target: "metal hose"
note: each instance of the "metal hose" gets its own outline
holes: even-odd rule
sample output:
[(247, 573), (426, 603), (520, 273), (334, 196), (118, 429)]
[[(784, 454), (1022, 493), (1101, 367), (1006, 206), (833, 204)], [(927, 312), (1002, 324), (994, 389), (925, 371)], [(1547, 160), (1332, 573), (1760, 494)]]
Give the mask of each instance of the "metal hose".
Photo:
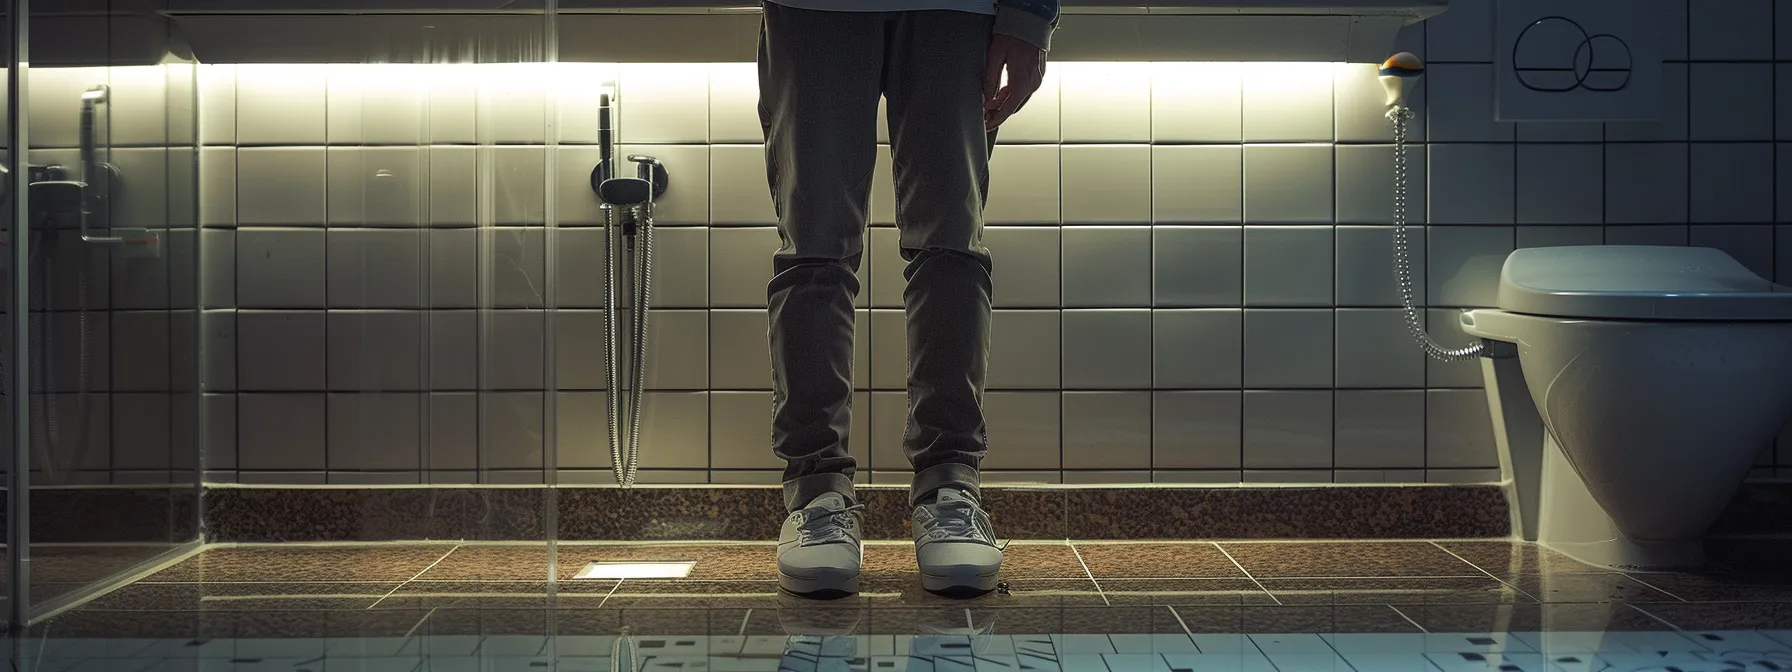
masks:
[(629, 414), (629, 441), (626, 454), (628, 460), (624, 487), (633, 486), (639, 456), (641, 419), (646, 379), (648, 321), (651, 308), (653, 204), (650, 187), (648, 202), (636, 210), (638, 255), (633, 261), (633, 296), (631, 300), (632, 333)]
[(1393, 241), (1395, 269), (1406, 326), (1414, 341), (1432, 358), (1446, 362), (1461, 361), (1480, 357), (1485, 345), (1480, 342), (1461, 348), (1451, 349), (1436, 342), (1428, 333), (1415, 298), (1416, 293), (1407, 228), (1407, 176), (1409, 167), (1406, 154), (1408, 126), (1415, 113), (1408, 107), (1396, 107), (1387, 114), (1394, 126), (1394, 176)]
[(620, 240), (618, 216), (615, 208), (606, 204), (603, 208), (605, 218), (604, 237), (604, 351), (608, 433), (613, 473), (619, 485), (626, 487), (633, 485), (635, 461), (626, 459), (622, 420), (625, 399), (621, 382), (620, 343), (618, 338), (619, 294), (617, 290), (617, 257)]
[(64, 443), (54, 391), (55, 351), (52, 247), (56, 244), (57, 230), (50, 229), (38, 237), (45, 242), (34, 247), (44, 281), (39, 284), (42, 310), (31, 332), (37, 342), (31, 345), (41, 363), (36, 367), (41, 393), (34, 396), (31, 408), (38, 422), (33, 423), (33, 452), (50, 483), (56, 482), (63, 468), (56, 456), (60, 452), (72, 456), (67, 469), (78, 469), (85, 461), (91, 429), (89, 418), (92, 401), (89, 388), (91, 383), (90, 325), (88, 320), (89, 274), (85, 257), (76, 260), (77, 316), (77, 364), (76, 393), (77, 429), (72, 442)]

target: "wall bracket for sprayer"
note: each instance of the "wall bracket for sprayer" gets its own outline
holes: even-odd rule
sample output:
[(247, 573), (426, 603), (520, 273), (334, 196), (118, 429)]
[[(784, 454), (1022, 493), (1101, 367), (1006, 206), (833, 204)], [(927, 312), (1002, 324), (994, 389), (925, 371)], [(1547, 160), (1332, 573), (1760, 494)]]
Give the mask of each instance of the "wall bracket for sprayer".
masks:
[[(82, 94), (80, 113), (80, 161), (83, 179), (79, 182), (80, 200), (78, 219), (81, 241), (91, 244), (118, 245), (126, 257), (156, 257), (160, 255), (160, 235), (155, 231), (142, 228), (113, 228), (109, 218), (117, 191), (123, 188), (123, 179), (115, 165), (99, 160), (97, 132), (97, 107), (110, 104), (110, 87), (98, 84)], [(106, 219), (100, 224), (110, 230), (110, 235), (93, 233), (90, 228), (99, 217)]]
[[(656, 200), (665, 195), (669, 187), (669, 173), (664, 165), (656, 162), (651, 164), (653, 188), (653, 198)], [(619, 171), (609, 170), (608, 161), (601, 160), (593, 169), (590, 176), (590, 185), (594, 193), (603, 199), (602, 183), (607, 175), (621, 175)]]

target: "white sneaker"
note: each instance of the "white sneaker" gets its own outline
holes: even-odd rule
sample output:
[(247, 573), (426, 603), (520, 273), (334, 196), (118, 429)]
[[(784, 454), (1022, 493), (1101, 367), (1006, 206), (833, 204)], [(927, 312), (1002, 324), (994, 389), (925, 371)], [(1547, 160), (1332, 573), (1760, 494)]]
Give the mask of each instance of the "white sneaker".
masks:
[(996, 545), (994, 532), (988, 516), (973, 498), (959, 489), (940, 489), (933, 501), (915, 507), (912, 518), (912, 529), (915, 539), (917, 559), (924, 589), (938, 593), (986, 593), (997, 588), (1003, 553)]
[(847, 506), (844, 495), (829, 493), (821, 496), (787, 518), (782, 527), (777, 555), (781, 588), (789, 592), (805, 596), (827, 597), (832, 595), (857, 593), (863, 559), (860, 518), (864, 506)]

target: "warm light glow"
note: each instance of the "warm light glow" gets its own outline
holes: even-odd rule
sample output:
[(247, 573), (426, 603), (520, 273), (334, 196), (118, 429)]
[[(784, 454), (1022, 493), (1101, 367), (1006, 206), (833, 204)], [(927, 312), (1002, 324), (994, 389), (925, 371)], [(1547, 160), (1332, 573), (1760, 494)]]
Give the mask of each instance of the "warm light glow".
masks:
[(688, 577), (694, 566), (694, 561), (681, 561), (677, 562), (591, 562), (573, 577), (580, 580), (587, 579), (679, 579)]

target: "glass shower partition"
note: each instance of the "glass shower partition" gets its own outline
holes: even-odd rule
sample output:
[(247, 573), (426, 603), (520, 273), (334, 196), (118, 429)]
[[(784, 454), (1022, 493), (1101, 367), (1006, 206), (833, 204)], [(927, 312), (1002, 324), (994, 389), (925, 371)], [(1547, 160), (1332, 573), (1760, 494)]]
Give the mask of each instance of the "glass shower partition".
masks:
[(25, 327), (9, 333), (8, 356), (23, 354), (25, 375), (7, 381), (9, 437), (17, 437), (13, 487), (28, 494), (9, 526), (9, 549), (22, 556), (12, 593), (15, 619), (42, 620), (119, 581), (149, 571), (195, 548), (200, 536), (198, 342), (197, 130), (195, 65), (164, 18), (148, 12), (110, 11), (108, 2), (30, 2), (23, 33), (33, 46), (28, 68), (17, 51), (8, 66), (23, 79), (23, 95), (8, 99), (8, 115), (29, 115), (25, 149), (8, 154), (13, 183), (25, 185), (9, 204), (12, 255), (24, 263), (9, 264), (9, 294), (24, 300)]

